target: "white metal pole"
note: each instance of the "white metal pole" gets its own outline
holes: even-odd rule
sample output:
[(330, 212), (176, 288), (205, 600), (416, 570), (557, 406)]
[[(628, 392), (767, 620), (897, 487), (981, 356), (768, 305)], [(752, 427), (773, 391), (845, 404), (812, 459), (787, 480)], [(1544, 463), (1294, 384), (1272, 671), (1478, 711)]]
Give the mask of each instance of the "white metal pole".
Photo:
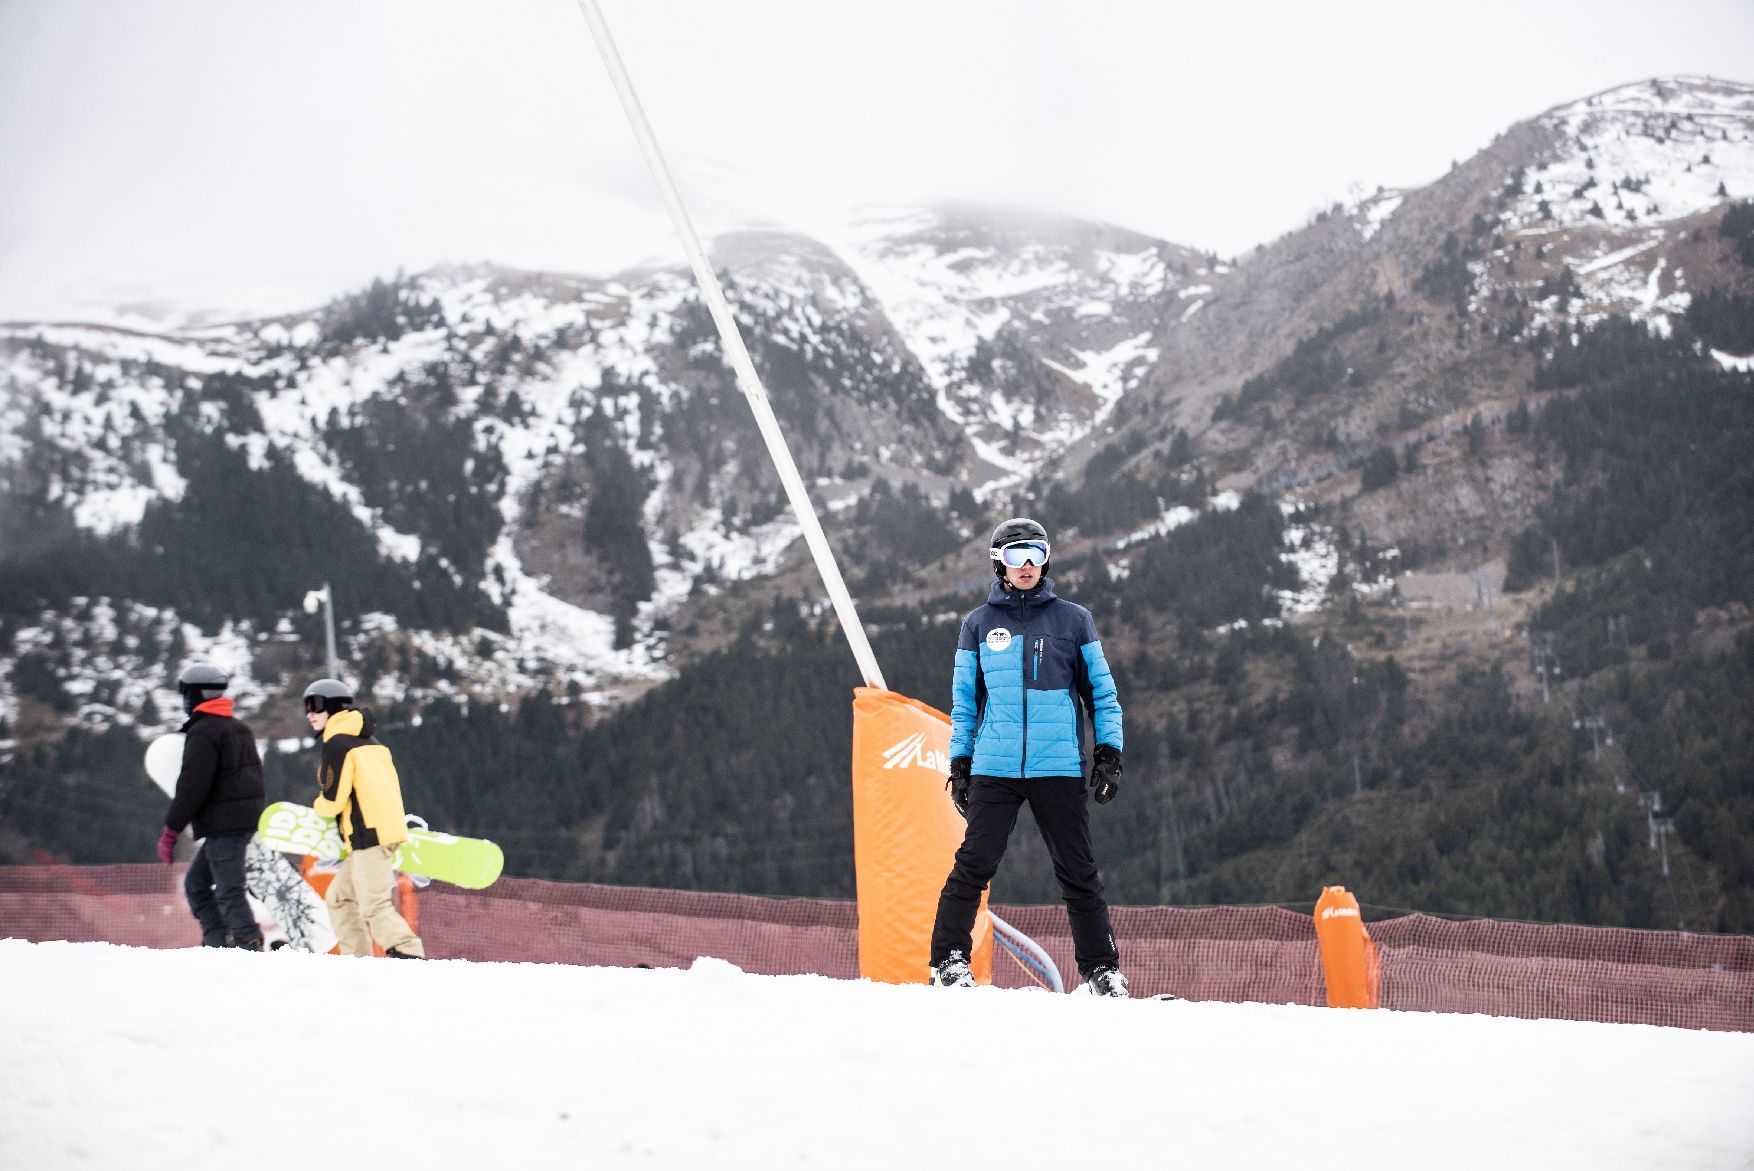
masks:
[(595, 0), (578, 0), (632, 129), (692, 267), (703, 298), (716, 325), (739, 386), (749, 404), (861, 672), (867, 686), (887, 688), (847, 588), (721, 288), (696, 233), (607, 26)]
[(330, 582), (324, 582), (323, 595), (325, 619), (326, 649), (327, 653), (329, 677), (339, 679), (339, 671), (335, 629), (333, 596)]

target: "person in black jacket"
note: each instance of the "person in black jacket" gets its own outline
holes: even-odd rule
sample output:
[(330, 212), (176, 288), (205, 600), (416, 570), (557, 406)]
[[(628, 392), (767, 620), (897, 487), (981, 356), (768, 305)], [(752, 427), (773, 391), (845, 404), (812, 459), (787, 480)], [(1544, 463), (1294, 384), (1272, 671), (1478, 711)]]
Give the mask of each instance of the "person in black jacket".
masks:
[(183, 761), (158, 846), (159, 859), (172, 863), (174, 842), (185, 827), (191, 826), (201, 845), (186, 874), (184, 888), (191, 910), (202, 928), (202, 945), (262, 950), (263, 938), (245, 895), (245, 851), (264, 808), (265, 794), (262, 765), (251, 728), (233, 715), (233, 701), (223, 696), (230, 677), (211, 663), (195, 663), (182, 672), (177, 683), (188, 719), (181, 729), (185, 737)]

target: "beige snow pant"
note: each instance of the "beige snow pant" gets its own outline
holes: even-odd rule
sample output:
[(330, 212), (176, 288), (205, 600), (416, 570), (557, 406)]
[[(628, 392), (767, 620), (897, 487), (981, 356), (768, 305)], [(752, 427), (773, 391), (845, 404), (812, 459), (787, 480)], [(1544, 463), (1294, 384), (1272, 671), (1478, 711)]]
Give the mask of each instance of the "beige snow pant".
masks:
[(351, 852), (342, 862), (325, 896), (332, 924), (343, 955), (371, 956), (373, 939), (382, 947), (416, 955), (425, 955), (421, 941), (393, 905), (394, 878), (392, 869), (393, 847), (381, 845)]

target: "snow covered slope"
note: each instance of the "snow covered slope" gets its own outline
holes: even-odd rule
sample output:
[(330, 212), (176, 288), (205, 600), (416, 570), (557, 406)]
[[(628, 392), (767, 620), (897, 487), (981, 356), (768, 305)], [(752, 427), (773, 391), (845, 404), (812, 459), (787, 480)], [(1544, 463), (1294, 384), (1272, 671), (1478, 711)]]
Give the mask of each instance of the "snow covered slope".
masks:
[[(1633, 1026), (1194, 1002), (1116, 1002), (1027, 991), (957, 991), (745, 973), (707, 958), (682, 971), (436, 961), (420, 965), (281, 954), (1, 941), (0, 1147), (8, 1165), (40, 1171), (93, 1166), (194, 1171), (365, 1164), (465, 1171), (563, 1166), (734, 1169), (925, 1167), (1027, 1155), (1028, 1165), (1222, 1168), (1635, 1169), (1745, 1169), (1754, 1158), (1754, 1036)], [(387, 1034), (361, 1039), (360, 1012), (389, 1023)]]
[[(1510, 220), (1515, 227), (1578, 226), (1592, 218), (1607, 225), (1656, 225), (1684, 219), (1717, 206), (1724, 198), (1754, 192), (1754, 156), (1747, 135), (1754, 118), (1754, 87), (1699, 78), (1679, 78), (1629, 84), (1555, 109), (1536, 120), (1557, 132), (1559, 145), (1539, 171), (1543, 192), (1529, 187), (1518, 198)], [(1540, 212), (1544, 201), (1552, 216)]]
[[(1616, 311), (1666, 328), (1673, 317), (1685, 312), (1693, 290), (1709, 286), (1689, 281), (1677, 249), (1698, 217), (1730, 199), (1754, 195), (1754, 87), (1699, 78), (1672, 78), (1626, 85), (1550, 111), (1535, 122), (1553, 136), (1553, 147), (1512, 186), (1500, 221), (1508, 238), (1547, 245), (1576, 273), (1578, 300), (1574, 320), (1585, 324)], [(1508, 273), (1489, 287), (1493, 293), (1520, 286)], [(1536, 325), (1553, 321), (1552, 306), (1542, 297)]]

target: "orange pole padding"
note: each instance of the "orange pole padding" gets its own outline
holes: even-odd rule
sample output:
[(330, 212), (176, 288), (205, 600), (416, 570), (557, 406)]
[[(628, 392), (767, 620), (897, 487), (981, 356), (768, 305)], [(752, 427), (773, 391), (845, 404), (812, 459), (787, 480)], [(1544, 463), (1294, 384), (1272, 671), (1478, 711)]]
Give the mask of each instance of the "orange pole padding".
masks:
[(1358, 901), (1344, 886), (1325, 887), (1315, 907), (1314, 924), (1322, 959), (1329, 1007), (1376, 1008), (1379, 1003), (1379, 969), (1376, 948), (1364, 926)]
[[(947, 793), (949, 720), (944, 713), (909, 697), (879, 688), (859, 687), (855, 688), (852, 764), (855, 859), (860, 973), (865, 978), (890, 984), (924, 983), (928, 980), (930, 941), (940, 892), (962, 840), (965, 823)], [(988, 984), (992, 979), (993, 934), (984, 893), (975, 924), (971, 964), (977, 983)]]
[(418, 889), (410, 875), (398, 871), (395, 876), (395, 892), (394, 896), (397, 909), (411, 930), (417, 935), (419, 920)]
[[(302, 855), (299, 861), (299, 872), (320, 897), (326, 898), (327, 891), (332, 882), (336, 872), (336, 862), (325, 863), (310, 855)], [(328, 954), (340, 955), (340, 945), (337, 941), (329, 950)]]

